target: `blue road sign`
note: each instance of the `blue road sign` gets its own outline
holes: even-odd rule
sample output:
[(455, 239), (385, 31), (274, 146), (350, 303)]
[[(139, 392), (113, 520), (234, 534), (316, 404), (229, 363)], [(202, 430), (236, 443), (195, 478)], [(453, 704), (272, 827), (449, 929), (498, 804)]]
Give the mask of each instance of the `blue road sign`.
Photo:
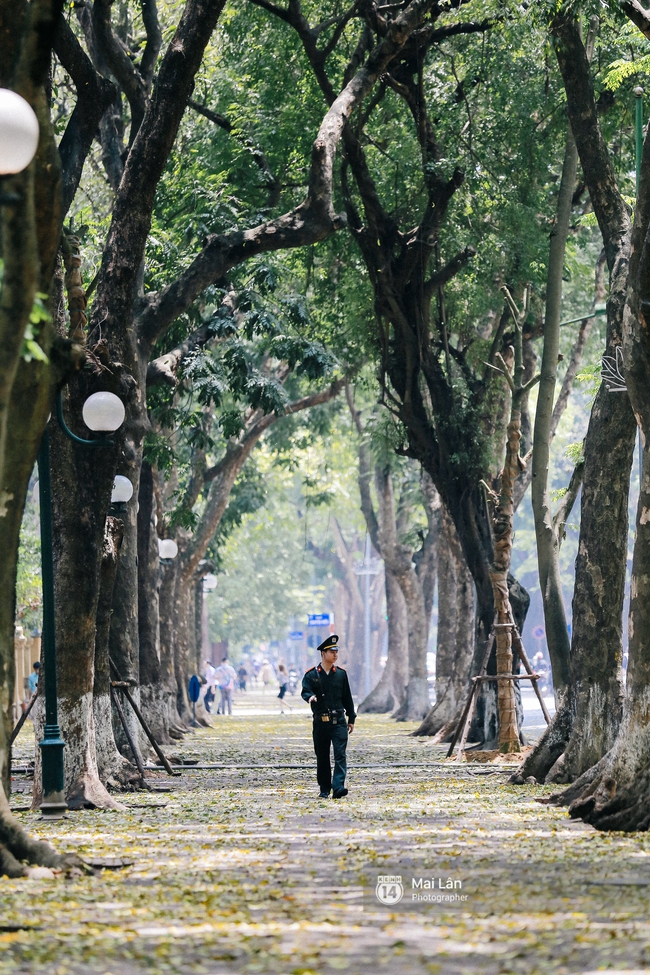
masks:
[(330, 625), (330, 613), (324, 613), (322, 614), (308, 614), (308, 624), (310, 627)]
[(197, 676), (193, 675), (189, 680), (188, 691), (190, 700), (192, 703), (196, 703), (199, 700), (201, 684)]
[(289, 639), (294, 640), (302, 640), (304, 637), (304, 631), (291, 631), (289, 634)]

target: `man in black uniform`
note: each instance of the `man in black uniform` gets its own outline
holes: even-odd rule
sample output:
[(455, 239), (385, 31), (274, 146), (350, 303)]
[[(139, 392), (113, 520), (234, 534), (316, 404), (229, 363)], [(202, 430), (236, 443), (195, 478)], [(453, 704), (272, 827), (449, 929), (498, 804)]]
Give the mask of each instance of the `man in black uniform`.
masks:
[[(328, 798), (331, 790), (335, 800), (348, 794), (345, 782), (347, 768), (346, 755), (348, 736), (354, 731), (355, 713), (347, 673), (336, 664), (338, 657), (338, 636), (333, 634), (319, 645), (318, 650), (321, 654), (321, 663), (304, 674), (302, 685), (302, 696), (311, 706), (314, 717), (313, 730), (314, 747), (317, 760), (317, 778), (320, 789), (320, 797)], [(333, 779), (330, 759), (330, 749), (332, 745), (334, 754), (334, 774)]]

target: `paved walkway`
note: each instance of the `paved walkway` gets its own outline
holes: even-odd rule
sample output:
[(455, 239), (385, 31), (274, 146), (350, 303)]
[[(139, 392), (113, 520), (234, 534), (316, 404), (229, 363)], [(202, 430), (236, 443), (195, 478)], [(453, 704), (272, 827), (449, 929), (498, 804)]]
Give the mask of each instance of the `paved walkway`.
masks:
[[(361, 717), (350, 747), (350, 797), (339, 801), (317, 799), (308, 713), (300, 706), (289, 716), (250, 713), (215, 719), (215, 728), (186, 738), (178, 757), (216, 767), (188, 769), (171, 783), (172, 792), (126, 794), (127, 812), (78, 811), (59, 824), (40, 824), (33, 812), (16, 813), (32, 832), (52, 839), (59, 849), (125, 864), (92, 877), (73, 880), (0, 881), (0, 974), (17, 971), (51, 975), (171, 973), (218, 975), (266, 972), (282, 975), (393, 973), (459, 975), (466, 973), (567, 973), (650, 969), (650, 836), (604, 835), (568, 819), (565, 811), (537, 804), (533, 797), (549, 793), (545, 787), (505, 785), (505, 771), (443, 762), (444, 749), (406, 735), (411, 727), (376, 716)], [(377, 885), (377, 876), (401, 878), (402, 899), (397, 879)]]

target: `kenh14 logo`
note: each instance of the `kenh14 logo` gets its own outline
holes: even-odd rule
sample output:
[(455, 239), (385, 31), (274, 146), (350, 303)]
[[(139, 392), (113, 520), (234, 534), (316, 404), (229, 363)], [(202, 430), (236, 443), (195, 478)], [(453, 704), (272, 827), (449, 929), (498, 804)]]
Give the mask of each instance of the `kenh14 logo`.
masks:
[(404, 893), (404, 889), (401, 876), (396, 876), (388, 875), (386, 876), (378, 876), (375, 892), (377, 898), (384, 906), (394, 906), (400, 902)]

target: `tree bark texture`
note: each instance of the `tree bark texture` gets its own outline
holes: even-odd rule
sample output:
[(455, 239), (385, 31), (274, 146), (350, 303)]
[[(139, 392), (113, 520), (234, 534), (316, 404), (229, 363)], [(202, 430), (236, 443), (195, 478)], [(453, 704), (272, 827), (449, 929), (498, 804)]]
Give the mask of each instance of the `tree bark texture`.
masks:
[(443, 508), (441, 519), (441, 527), (438, 539), (438, 627), (436, 660), (435, 703), (413, 735), (433, 736), (452, 723), (454, 731), (460, 710), (465, 702), (471, 663), (473, 654), (475, 629), (474, 584), (466, 564), (453, 522)]
[(386, 609), (388, 620), (388, 650), (386, 664), (378, 682), (370, 693), (361, 703), (358, 709), (359, 713), (382, 713), (393, 712), (404, 703), (409, 676), (408, 671), (408, 626), (405, 600), (400, 586), (391, 570), (385, 564), (385, 579)]
[(623, 319), (623, 341), (625, 376), (630, 399), (641, 433), (643, 457), (632, 571), (629, 622), (629, 659), (626, 696), (618, 734), (609, 752), (581, 776), (557, 801), (571, 803), (569, 813), (603, 830), (647, 830), (650, 826), (650, 816), (648, 812), (650, 740), (650, 470), (650, 452), (648, 448), (648, 434), (650, 430), (650, 346), (648, 326), (650, 319), (650, 244), (647, 236), (650, 223), (650, 140), (646, 134), (643, 152), (640, 186), (632, 235), (628, 287), (628, 300)]
[[(622, 710), (622, 619), (627, 555), (629, 481), (636, 436), (636, 422), (626, 393), (610, 393), (602, 382), (593, 407), (584, 446), (584, 467), (579, 545), (576, 563), (569, 686), (566, 700), (518, 774), (532, 775), (539, 781), (573, 782), (589, 770), (611, 747), (618, 732)], [(627, 208), (619, 192), (607, 149), (601, 134), (587, 56), (576, 20), (564, 13), (553, 20), (556, 52), (566, 91), (569, 118), (601, 232), (609, 271), (606, 355), (614, 358), (622, 340), (622, 321), (627, 298), (630, 251), (630, 226)]]
[(546, 636), (552, 670), (557, 709), (561, 704), (569, 679), (569, 659), (570, 645), (563, 599), (559, 561), (559, 539), (553, 525), (548, 484), (551, 434), (559, 345), (565, 246), (569, 230), (578, 160), (577, 148), (570, 127), (567, 138), (554, 227), (551, 233), (547, 279), (543, 350), (539, 390), (535, 418), (532, 463), (532, 482), (531, 497), (535, 523), (540, 587), (543, 602)]
[(398, 720), (421, 720), (429, 709), (429, 693), (426, 661), (429, 627), (429, 620), (426, 615), (424, 592), (412, 560), (413, 551), (398, 540), (392, 479), (389, 469), (377, 466), (375, 475), (379, 512), (379, 548), (385, 563), (396, 579), (404, 597), (408, 627), (408, 681), (405, 700), (397, 713)]
[[(93, 712), (95, 727), (95, 744), (97, 763), (100, 779), (104, 784), (117, 787), (139, 779), (139, 773), (117, 749), (113, 727), (111, 693), (111, 681), (117, 678), (111, 671), (109, 651), (109, 637), (114, 586), (120, 547), (123, 536), (123, 521), (110, 515), (106, 520), (100, 574), (100, 592), (96, 619), (94, 680), (93, 693)], [(74, 806), (69, 802), (71, 808), (83, 808), (84, 796)]]

